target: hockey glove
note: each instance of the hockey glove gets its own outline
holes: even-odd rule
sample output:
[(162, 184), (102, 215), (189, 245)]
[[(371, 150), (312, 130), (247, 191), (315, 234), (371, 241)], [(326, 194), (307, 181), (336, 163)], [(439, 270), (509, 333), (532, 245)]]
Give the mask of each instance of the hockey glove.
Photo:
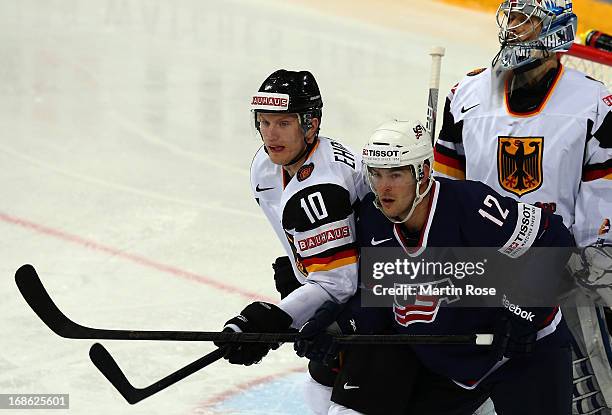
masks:
[[(286, 313), (275, 305), (263, 302), (255, 302), (250, 304), (237, 316), (227, 321), (224, 326), (223, 331), (228, 332), (251, 332), (266, 333), (287, 332), (292, 322), (292, 318)], [(224, 358), (233, 364), (237, 364), (249, 366), (260, 361), (267, 354), (270, 349), (276, 350), (280, 345), (279, 343), (233, 343), (229, 344), (222, 342), (214, 342), (219, 347), (228, 347)]]
[(288, 256), (284, 256), (276, 259), (276, 260), (272, 265), (274, 272), (274, 278), (276, 290), (280, 293), (282, 299), (283, 299), (296, 289), (302, 285), (297, 279), (294, 273), (292, 265)]
[(339, 346), (334, 340), (333, 335), (341, 333), (340, 327), (334, 322), (343, 308), (343, 304), (338, 304), (332, 301), (327, 301), (316, 311), (314, 316), (303, 325), (298, 334), (298, 338), (294, 344), (294, 348), (298, 356), (307, 358), (314, 361), (326, 364), (333, 361), (339, 351)]
[(523, 322), (520, 318), (510, 314), (509, 312), (503, 312), (502, 316), (498, 322), (495, 330), (493, 347), (496, 353), (496, 360), (498, 361), (505, 357), (507, 358), (518, 357), (525, 357), (532, 353), (535, 347), (537, 338), (537, 328), (530, 324)]

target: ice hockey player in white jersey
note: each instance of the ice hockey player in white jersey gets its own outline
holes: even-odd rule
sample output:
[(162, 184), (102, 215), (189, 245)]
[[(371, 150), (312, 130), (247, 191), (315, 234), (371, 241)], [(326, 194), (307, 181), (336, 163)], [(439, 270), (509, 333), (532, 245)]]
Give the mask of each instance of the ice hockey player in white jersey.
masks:
[[(567, 51), (574, 41), (577, 20), (570, 0), (512, 0), (502, 2), (497, 13), (501, 48), (491, 67), (471, 72), (452, 89), (446, 100), (442, 130), (436, 144), (434, 169), (439, 176), (482, 181), (500, 193), (560, 215), (571, 230), (578, 246), (585, 247), (595, 244), (605, 246), (612, 243), (611, 234), (600, 231), (612, 216), (612, 95), (604, 84), (580, 72), (563, 66), (556, 53)], [(574, 348), (575, 404), (574, 413), (609, 413), (612, 406), (612, 354), (603, 308), (580, 307), (566, 310), (565, 315), (577, 343)]]
[[(357, 255), (355, 225), (355, 208), (368, 189), (361, 173), (361, 159), (339, 142), (319, 135), (323, 102), (316, 80), (310, 72), (279, 70), (270, 75), (252, 98), (251, 106), (254, 126), (263, 141), (263, 145), (255, 155), (251, 168), (251, 184), (254, 197), (269, 221), (285, 249), (290, 265), (280, 266), (277, 259), (275, 278), (277, 287), (284, 298), (276, 305), (260, 302), (251, 303), (237, 316), (226, 323), (223, 329), (241, 332), (280, 332), (300, 328), (325, 301), (343, 303), (355, 293), (357, 286)], [(329, 368), (311, 364), (309, 368), (312, 377), (307, 384), (309, 404), (315, 413), (326, 413), (334, 375)], [(259, 362), (275, 345), (246, 343), (228, 349), (225, 358), (231, 363), (247, 365)], [(283, 275), (279, 275), (279, 268), (284, 268)]]

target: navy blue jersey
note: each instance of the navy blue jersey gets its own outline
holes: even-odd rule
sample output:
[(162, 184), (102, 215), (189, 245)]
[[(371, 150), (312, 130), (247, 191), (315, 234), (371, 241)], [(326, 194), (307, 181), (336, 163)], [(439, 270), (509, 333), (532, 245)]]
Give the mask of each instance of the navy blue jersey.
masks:
[[(420, 255), (427, 247), (496, 247), (500, 257), (512, 261), (525, 253), (532, 247), (554, 247), (573, 246), (573, 239), (559, 216), (547, 213), (534, 206), (517, 202), (513, 199), (501, 196), (485, 184), (472, 181), (456, 181), (438, 178), (431, 190), (427, 218), (423, 229), (416, 235), (407, 234), (402, 226), (391, 222), (373, 205), (374, 195), (368, 194), (361, 205), (357, 222), (359, 247), (401, 247), (411, 256)], [(460, 334), (493, 333), (502, 316), (510, 312), (503, 307), (489, 308), (439, 307), (443, 298), (435, 298), (429, 302), (425, 300), (416, 305), (393, 306), (393, 311), (367, 308), (360, 309), (361, 330), (375, 332), (383, 314), (387, 314), (387, 322), (391, 319), (397, 332), (408, 334)], [(473, 388), (485, 377), (502, 365), (507, 359), (497, 360), (496, 352), (489, 347), (466, 345), (414, 345), (414, 349), (422, 362), (432, 370), (449, 377), (464, 387)], [(538, 347), (568, 341), (560, 309), (556, 307), (528, 309), (533, 313), (532, 321), (521, 321), (538, 333)]]

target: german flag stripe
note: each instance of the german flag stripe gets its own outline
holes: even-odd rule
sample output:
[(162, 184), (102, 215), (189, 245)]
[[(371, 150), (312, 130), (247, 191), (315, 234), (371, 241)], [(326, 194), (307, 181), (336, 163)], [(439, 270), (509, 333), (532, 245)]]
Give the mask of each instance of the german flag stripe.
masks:
[(323, 271), (329, 271), (343, 266), (357, 263), (358, 257), (356, 249), (347, 249), (349, 250), (342, 251), (330, 257), (320, 258), (322, 257), (308, 258), (303, 260), (302, 263), (305, 267), (308, 273)]
[(306, 267), (306, 269), (309, 274), (314, 272), (325, 271), (329, 271), (343, 266), (357, 263), (357, 255), (333, 261), (326, 264), (316, 264)]
[(437, 143), (434, 149), (434, 160), (439, 163), (458, 170), (465, 170), (465, 157), (460, 155), (455, 151), (443, 146)]
[(357, 248), (352, 246), (348, 249), (345, 245), (344, 249), (337, 251), (330, 255), (329, 254), (329, 251), (324, 252), (323, 255), (328, 254), (329, 255), (324, 256), (318, 256), (308, 257), (301, 260), (302, 264), (307, 267), (312, 265), (319, 264), (326, 264), (331, 262), (337, 260), (353, 256), (357, 256), (358, 254)]
[(583, 173), (582, 181), (587, 182), (599, 179), (603, 179), (612, 180), (612, 167), (610, 168), (599, 170), (595, 170)]
[(462, 180), (465, 179), (465, 172), (462, 170), (455, 169), (442, 164), (437, 162), (438, 161), (434, 161), (434, 163), (433, 167), (434, 171), (438, 172), (446, 176), (453, 177), (453, 178)]
[(442, 174), (458, 179), (465, 179), (465, 158), (446, 148), (437, 144), (434, 153), (434, 162), (433, 169)]
[(612, 158), (604, 163), (595, 164), (586, 166), (583, 167), (582, 181), (586, 182), (595, 180), (600, 179), (605, 179), (612, 180)]

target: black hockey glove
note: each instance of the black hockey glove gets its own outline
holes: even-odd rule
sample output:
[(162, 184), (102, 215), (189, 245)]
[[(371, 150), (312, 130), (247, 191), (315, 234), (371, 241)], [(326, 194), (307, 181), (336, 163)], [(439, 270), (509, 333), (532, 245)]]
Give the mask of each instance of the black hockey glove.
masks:
[(498, 361), (505, 357), (509, 358), (516, 357), (525, 357), (532, 353), (535, 347), (537, 338), (537, 328), (527, 323), (520, 318), (505, 310), (497, 324), (494, 335), (493, 347), (496, 353), (496, 360)]
[(284, 256), (276, 259), (276, 260), (272, 265), (274, 272), (274, 278), (276, 289), (280, 294), (282, 299), (283, 299), (296, 289), (302, 285), (297, 279), (294, 273), (292, 265), (288, 256)]
[[(275, 305), (263, 302), (255, 302), (250, 304), (237, 316), (227, 321), (224, 326), (223, 331), (236, 332), (249, 332), (266, 333), (287, 332), (292, 322), (292, 318), (286, 313)], [(224, 358), (233, 364), (239, 364), (248, 366), (259, 362), (267, 354), (270, 349), (276, 350), (280, 345), (279, 343), (236, 343), (214, 342), (219, 347), (228, 347)]]
[(341, 333), (340, 327), (335, 322), (343, 308), (343, 304), (338, 304), (332, 301), (327, 301), (316, 311), (314, 316), (303, 325), (298, 334), (298, 339), (294, 344), (294, 348), (298, 356), (307, 358), (314, 361), (326, 364), (332, 362), (338, 353), (340, 348), (338, 344), (334, 341), (333, 335)]

